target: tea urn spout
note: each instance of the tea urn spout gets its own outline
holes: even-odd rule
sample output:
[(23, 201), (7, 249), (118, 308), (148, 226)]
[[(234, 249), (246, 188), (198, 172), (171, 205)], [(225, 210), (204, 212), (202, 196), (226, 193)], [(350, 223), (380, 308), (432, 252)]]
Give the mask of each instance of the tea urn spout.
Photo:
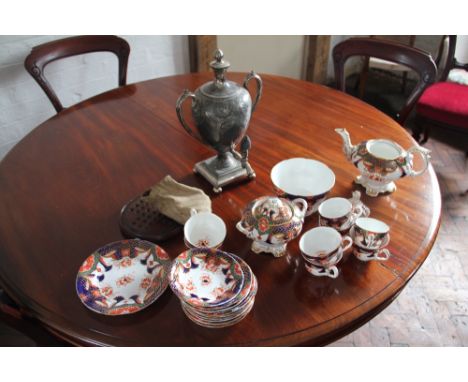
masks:
[(350, 161), (352, 160), (352, 154), (353, 154), (355, 150), (355, 146), (352, 145), (349, 133), (348, 132), (345, 128), (338, 128), (334, 130), (341, 136), (341, 137), (343, 141), (343, 151), (345, 154), (347, 159)]

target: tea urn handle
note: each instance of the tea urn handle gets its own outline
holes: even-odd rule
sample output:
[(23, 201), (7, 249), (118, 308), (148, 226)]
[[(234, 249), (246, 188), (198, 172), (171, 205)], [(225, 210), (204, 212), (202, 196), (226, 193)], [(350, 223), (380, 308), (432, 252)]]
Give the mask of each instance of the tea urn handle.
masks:
[(183, 93), (181, 95), (176, 102), (176, 112), (179, 120), (182, 125), (189, 135), (198, 140), (202, 143), (204, 143), (202, 139), (199, 134), (195, 133), (187, 124), (183, 115), (182, 109), (182, 105), (187, 98), (192, 98), (192, 102), (196, 100), (196, 95), (192, 92), (191, 92), (187, 89), (185, 89)]
[(253, 77), (256, 81), (257, 87), (257, 93), (255, 99), (255, 100), (252, 105), (252, 113), (253, 113), (260, 98), (261, 98), (263, 89), (263, 83), (260, 76), (258, 75), (253, 71), (249, 72), (244, 80), (243, 87), (248, 90), (248, 83)]
[(423, 159), (424, 163), (422, 168), (420, 170), (416, 171), (414, 170), (412, 164), (410, 167), (408, 173), (409, 176), (418, 176), (424, 173), (427, 168), (428, 167), (431, 156), (430, 155), (431, 151), (425, 148), (423, 148), (418, 146), (414, 146), (409, 149), (408, 150), (408, 155), (413, 154), (411, 153), (416, 153), (420, 154)]

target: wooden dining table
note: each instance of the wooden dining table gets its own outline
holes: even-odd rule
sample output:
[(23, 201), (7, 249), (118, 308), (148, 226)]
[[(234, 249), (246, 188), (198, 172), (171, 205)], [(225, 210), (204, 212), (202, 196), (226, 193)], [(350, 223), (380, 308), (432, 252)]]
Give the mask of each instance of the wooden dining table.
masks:
[[(78, 345), (131, 346), (251, 346), (322, 345), (330, 343), (355, 330), (383, 310), (397, 297), (430, 253), (440, 225), (441, 197), (438, 182), (432, 165), (422, 176), (401, 178), (394, 193), (371, 197), (366, 195), (363, 188), (353, 183), (357, 170), (342, 153), (342, 141), (334, 128), (347, 128), (354, 144), (373, 137), (391, 139), (407, 149), (416, 143), (399, 124), (372, 106), (339, 91), (313, 83), (271, 75), (262, 75), (264, 86), (263, 95), (250, 121), (248, 132), (252, 145), (249, 161), (257, 175), (255, 179), (226, 187), (222, 193), (214, 194), (210, 184), (192, 171), (195, 163), (215, 154), (212, 150), (189, 136), (180, 125), (175, 112), (176, 100), (185, 88), (192, 90), (213, 78), (209, 72), (166, 77), (129, 85), (104, 93), (64, 110), (34, 129), (11, 150), (0, 164), (0, 285), (19, 306), (23, 315), (33, 320), (64, 341)], [(80, 264), (98, 247), (125, 238), (119, 228), (119, 216), (122, 206), (161, 180), (167, 174), (182, 183), (202, 189), (211, 199), (213, 212), (222, 217), (227, 227), (227, 237), (221, 249), (238, 255), (248, 263), (258, 279), (258, 292), (253, 309), (246, 318), (234, 326), (218, 329), (209, 329), (196, 325), (185, 316), (178, 299), (169, 288), (151, 305), (138, 313), (119, 316), (100, 315), (86, 308), (77, 296), (75, 281)], [(286, 255), (280, 258), (251, 252), (251, 241), (235, 229), (246, 203), (258, 197), (274, 194), (269, 171), (279, 161), (294, 157), (312, 158), (328, 165), (335, 172), (336, 182), (328, 196), (351, 197), (352, 190), (361, 190), (363, 202), (371, 209), (371, 216), (390, 225), (390, 260), (361, 262), (348, 252), (338, 266), (340, 274), (336, 279), (312, 276), (306, 270), (298, 248), (298, 239), (289, 243)], [(173, 259), (185, 249), (181, 233), (172, 238), (158, 243)], [(317, 214), (305, 219), (303, 232), (318, 225)], [(241, 83), (245, 74), (229, 73), (228, 79)]]

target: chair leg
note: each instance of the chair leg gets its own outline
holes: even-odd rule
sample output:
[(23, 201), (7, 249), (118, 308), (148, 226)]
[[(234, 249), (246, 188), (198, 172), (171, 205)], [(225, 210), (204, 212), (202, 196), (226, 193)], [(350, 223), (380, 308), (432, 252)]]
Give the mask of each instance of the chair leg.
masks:
[(416, 119), (414, 123), (414, 125), (412, 129), (412, 137), (417, 141), (415, 142), (421, 143), (421, 135), (423, 132), (423, 130), (419, 121)]
[(428, 128), (430, 127), (424, 126), (423, 131), (423, 137), (421, 141), (418, 143), (422, 144), (426, 143), (428, 141), (430, 129)]

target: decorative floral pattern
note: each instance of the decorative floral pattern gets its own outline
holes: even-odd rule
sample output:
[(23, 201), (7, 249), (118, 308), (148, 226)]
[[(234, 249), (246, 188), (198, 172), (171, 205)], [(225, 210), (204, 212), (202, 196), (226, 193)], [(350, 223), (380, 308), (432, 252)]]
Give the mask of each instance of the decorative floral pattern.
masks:
[(210, 328), (219, 328), (233, 325), (244, 319), (249, 313), (253, 307), (258, 287), (257, 279), (248, 265), (245, 261), (233, 254), (228, 254), (238, 262), (243, 273), (244, 277), (244, 285), (236, 297), (229, 302), (223, 305), (215, 307), (191, 305), (181, 300), (182, 309), (190, 320), (199, 325)]
[(99, 249), (85, 260), (79, 270), (76, 281), (76, 288), (79, 298), (87, 307), (95, 312), (107, 315), (117, 315), (133, 313), (143, 309), (155, 301), (165, 290), (168, 284), (167, 277), (171, 262), (166, 252), (161, 248), (149, 242), (136, 239), (134, 240), (126, 240), (109, 244)]
[(184, 252), (174, 260), (170, 273), (170, 285), (175, 294), (182, 300), (194, 306), (217, 306), (222, 305), (232, 300), (239, 292), (243, 286), (244, 280), (242, 269), (236, 260), (228, 254), (219, 250), (207, 248), (195, 248)]

